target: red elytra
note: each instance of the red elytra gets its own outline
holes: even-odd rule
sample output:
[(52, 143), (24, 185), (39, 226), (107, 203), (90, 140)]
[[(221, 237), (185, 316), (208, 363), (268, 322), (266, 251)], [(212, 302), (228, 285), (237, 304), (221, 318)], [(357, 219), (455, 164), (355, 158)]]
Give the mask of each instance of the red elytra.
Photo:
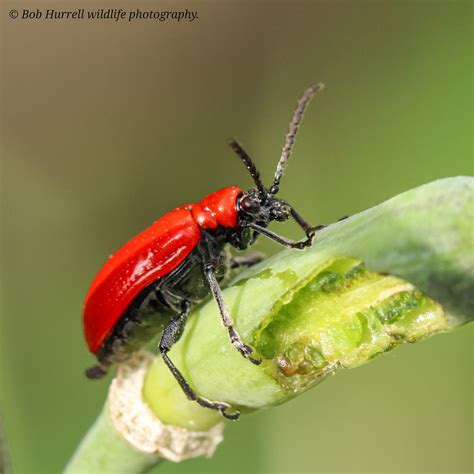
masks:
[(176, 208), (165, 215), (132, 239), (111, 256), (95, 277), (86, 296), (83, 311), (83, 318), (85, 337), (91, 352), (97, 352), (128, 306), (141, 291), (153, 282), (165, 276), (175, 269), (187, 257), (200, 241), (201, 229), (215, 229), (219, 226), (226, 227), (235, 227), (237, 220), (237, 198), (243, 193), (239, 187), (230, 186), (208, 195), (197, 204), (190, 203)]

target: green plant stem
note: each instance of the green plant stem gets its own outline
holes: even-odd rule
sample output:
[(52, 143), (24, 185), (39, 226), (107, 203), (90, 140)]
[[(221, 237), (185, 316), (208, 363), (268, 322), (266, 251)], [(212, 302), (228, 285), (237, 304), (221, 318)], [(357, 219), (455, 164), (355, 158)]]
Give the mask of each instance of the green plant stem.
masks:
[[(172, 349), (170, 356), (199, 394), (211, 399), (226, 401), (245, 413), (284, 402), (316, 384), (338, 369), (355, 367), (404, 342), (415, 342), (472, 320), (474, 310), (471, 296), (474, 286), (472, 240), (472, 225), (474, 205), (474, 178), (446, 178), (409, 191), (320, 232), (317, 244), (305, 252), (285, 251), (240, 274), (223, 293), (242, 338), (254, 347), (263, 358), (261, 366), (254, 366), (240, 356), (230, 344), (221, 325), (215, 302), (210, 301), (193, 312), (182, 338)], [(143, 393), (146, 402), (162, 422), (195, 430), (205, 430), (222, 419), (219, 415), (188, 401), (162, 362), (158, 357), (147, 372)], [(118, 441), (111, 442), (110, 426), (101, 421), (91, 429), (72, 461), (72, 466), (86, 466), (89, 459), (115, 456)], [(140, 472), (149, 460), (148, 454), (141, 459), (130, 455), (129, 472)], [(70, 465), (66, 472), (81, 472)], [(104, 470), (82, 472), (109, 472)]]
[(161, 461), (156, 456), (138, 451), (128, 443), (117, 433), (109, 416), (106, 405), (85, 437), (83, 438), (74, 455), (69, 462), (64, 472), (66, 474), (127, 474), (144, 472), (149, 468)]

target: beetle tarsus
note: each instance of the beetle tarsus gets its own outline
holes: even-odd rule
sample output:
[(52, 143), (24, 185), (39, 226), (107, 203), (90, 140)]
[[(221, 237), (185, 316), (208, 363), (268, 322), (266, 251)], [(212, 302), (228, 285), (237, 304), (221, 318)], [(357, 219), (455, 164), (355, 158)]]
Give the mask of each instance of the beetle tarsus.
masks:
[(240, 415), (240, 411), (236, 409), (233, 413), (227, 413), (226, 410), (231, 409), (231, 405), (224, 402), (215, 402), (201, 397), (197, 397), (195, 401), (201, 406), (205, 408), (209, 408), (218, 411), (221, 415), (230, 420), (237, 420)]
[(90, 367), (85, 370), (85, 374), (87, 378), (94, 380), (103, 378), (108, 372), (107, 368), (102, 365), (95, 365), (91, 367)]
[(254, 349), (250, 346), (244, 343), (241, 339), (239, 335), (236, 331), (232, 325), (228, 329), (229, 337), (231, 342), (241, 354), (245, 358), (251, 362), (256, 365), (260, 365), (262, 361), (262, 358), (256, 359), (250, 356), (254, 353)]
[(234, 412), (235, 413), (226, 413), (226, 408), (222, 409), (224, 410), (220, 410), (221, 415), (225, 417), (225, 418), (233, 421), (237, 420), (240, 416), (240, 411), (236, 409)]

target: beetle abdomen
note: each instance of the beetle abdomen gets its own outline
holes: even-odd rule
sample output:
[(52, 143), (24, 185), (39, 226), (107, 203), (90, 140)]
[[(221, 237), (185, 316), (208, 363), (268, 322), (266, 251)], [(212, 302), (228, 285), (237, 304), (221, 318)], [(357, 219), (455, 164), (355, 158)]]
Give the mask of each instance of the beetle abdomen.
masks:
[(138, 350), (163, 330), (164, 326), (173, 312), (163, 299), (158, 284), (154, 282), (143, 290), (133, 301), (116, 324), (113, 330), (96, 353), (99, 365), (87, 369), (86, 374), (88, 378), (100, 378), (107, 373), (107, 368), (111, 365), (122, 362), (128, 358), (130, 354)]

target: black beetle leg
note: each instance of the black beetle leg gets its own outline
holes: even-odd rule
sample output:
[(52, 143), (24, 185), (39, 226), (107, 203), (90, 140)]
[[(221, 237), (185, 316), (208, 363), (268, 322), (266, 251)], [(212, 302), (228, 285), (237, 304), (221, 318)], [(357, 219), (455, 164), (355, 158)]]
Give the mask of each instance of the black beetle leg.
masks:
[[(317, 230), (317, 229), (310, 226), (294, 208), (292, 206), (291, 210), (291, 214), (292, 216), (298, 224), (304, 231), (307, 236), (309, 236), (313, 230)], [(326, 227), (323, 225), (322, 226), (318, 226), (316, 227), (321, 228)]]
[(299, 226), (303, 229), (307, 238), (300, 241), (293, 241), (277, 234), (257, 224), (251, 222), (246, 225), (257, 232), (289, 248), (302, 250), (303, 249), (311, 246), (315, 238), (316, 232), (326, 227), (324, 224), (313, 227), (309, 225), (297, 211), (291, 206), (291, 215)]
[(181, 373), (170, 359), (168, 353), (173, 345), (179, 340), (183, 332), (185, 324), (189, 314), (191, 305), (189, 301), (183, 301), (183, 311), (175, 316), (169, 321), (164, 330), (159, 345), (159, 349), (163, 359), (189, 400), (197, 402), (200, 406), (218, 411), (226, 418), (231, 420), (235, 420), (239, 418), (240, 413), (237, 409), (233, 414), (225, 411), (232, 407), (228, 403), (211, 401), (197, 395), (187, 382)]
[(257, 232), (289, 248), (301, 250), (311, 246), (313, 242), (316, 232), (320, 226), (313, 228), (308, 229), (307, 238), (296, 242), (281, 236), (257, 224), (253, 223), (246, 224)]
[(327, 227), (328, 226), (324, 224), (320, 224), (314, 227), (310, 226), (294, 208), (292, 206), (291, 210), (291, 214), (292, 216), (298, 224), (304, 231), (308, 239), (313, 239), (317, 231), (318, 231)]
[(213, 265), (209, 263), (204, 264), (204, 272), (213, 296), (218, 306), (223, 324), (227, 328), (230, 340), (233, 345), (241, 354), (244, 357), (256, 365), (258, 365), (263, 361), (260, 359), (256, 359), (250, 356), (254, 352), (253, 348), (245, 344), (240, 337), (240, 336), (234, 328), (234, 324), (232, 318), (225, 302), (218, 282), (214, 274)]

